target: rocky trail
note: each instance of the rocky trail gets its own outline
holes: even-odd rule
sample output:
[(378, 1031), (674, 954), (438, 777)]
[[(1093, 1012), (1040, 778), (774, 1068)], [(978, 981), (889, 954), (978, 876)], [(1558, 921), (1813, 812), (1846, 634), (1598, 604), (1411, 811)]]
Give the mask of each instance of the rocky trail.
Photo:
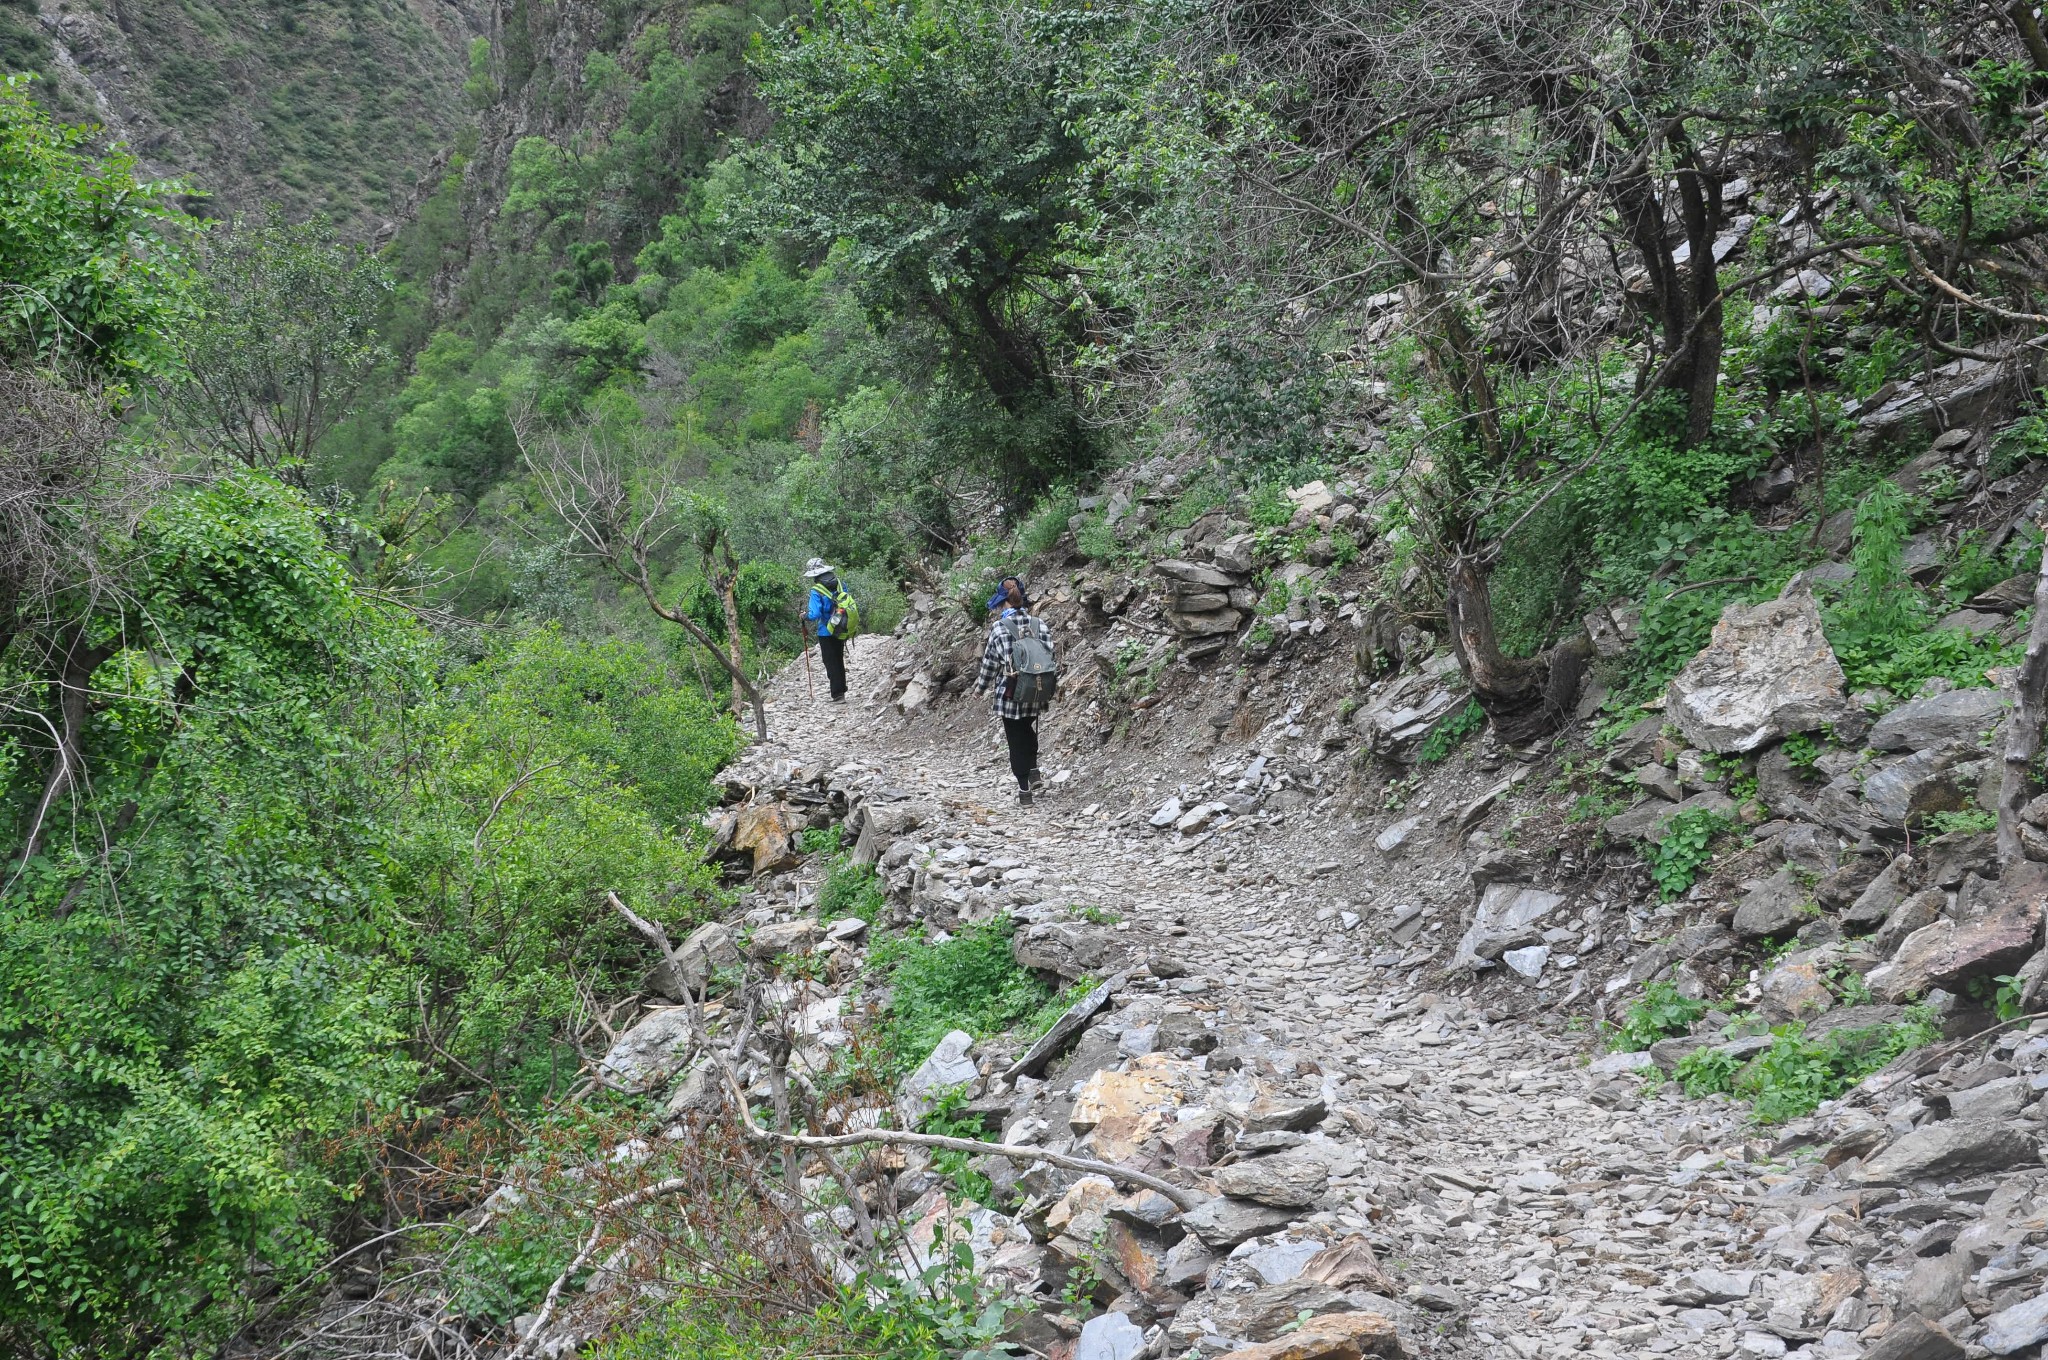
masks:
[[(752, 802), (846, 809), (898, 902), (935, 930), (1009, 911), (1018, 921), (1017, 957), (1049, 974), (1114, 976), (1099, 1014), (1042, 1076), (1021, 1075), (1000, 1055), (941, 1051), (926, 1068), (972, 1085), (991, 1134), (1145, 1168), (1216, 1197), (1186, 1216), (1096, 1179), (988, 1161), (990, 1178), (1024, 1204), (1014, 1219), (982, 1210), (973, 1222), (978, 1267), (1037, 1295), (1043, 1310), (1017, 1336), (1056, 1360), (1130, 1360), (1137, 1355), (1810, 1356), (1924, 1360), (1969, 1354), (2034, 1354), (2048, 1319), (2008, 1318), (2016, 1287), (2037, 1280), (2048, 1232), (2037, 1154), (2011, 1146), (2048, 1046), (2025, 1027), (1943, 1054), (1927, 1075), (1889, 1070), (1799, 1125), (1761, 1129), (1740, 1105), (1636, 1085), (1648, 1053), (1603, 1056), (1566, 996), (1515, 1014), (1457, 994), (1388, 932), (1401, 880), (1360, 883), (1355, 828), (1336, 810), (1227, 811), (1167, 829), (1092, 788), (1085, 741), (1048, 741), (1043, 767), (1054, 788), (1030, 810), (1016, 808), (997, 732), (957, 718), (950, 735), (907, 722), (885, 701), (900, 639), (868, 636), (853, 648), (853, 701), (836, 707), (808, 694), (800, 669), (783, 673), (772, 688), (772, 737), (735, 772)], [(817, 865), (757, 876), (745, 905), (757, 932), (803, 921), (817, 894)], [(1989, 1085), (1982, 1118), (1930, 1125), (1948, 1141), (1916, 1149), (1931, 1090), (1963, 1107)], [(932, 1183), (903, 1216), (928, 1243), (952, 1208)], [(1082, 1268), (1101, 1281), (1090, 1304), (1056, 1286)], [(1888, 1170), (1862, 1160), (1897, 1133)]]

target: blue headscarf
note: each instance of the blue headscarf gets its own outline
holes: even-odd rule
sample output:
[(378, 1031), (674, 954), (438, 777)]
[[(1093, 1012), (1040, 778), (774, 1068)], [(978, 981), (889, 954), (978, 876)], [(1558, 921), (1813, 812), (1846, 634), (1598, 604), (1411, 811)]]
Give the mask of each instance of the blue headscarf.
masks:
[(1008, 587), (1014, 583), (1017, 587), (1018, 593), (1024, 600), (1024, 609), (1028, 612), (1030, 601), (1020, 579), (1013, 575), (1002, 579), (987, 603), (987, 609), (992, 613), (1003, 607), (1007, 597)]

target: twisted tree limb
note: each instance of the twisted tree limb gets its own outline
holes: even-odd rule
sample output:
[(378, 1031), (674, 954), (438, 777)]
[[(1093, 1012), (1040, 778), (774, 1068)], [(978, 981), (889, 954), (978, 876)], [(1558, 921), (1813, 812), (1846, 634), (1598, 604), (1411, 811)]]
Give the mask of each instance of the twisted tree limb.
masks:
[[(722, 1053), (704, 1037), (699, 1002), (693, 998), (688, 1004), (692, 1029), (730, 1090), (743, 1134), (754, 1142), (822, 1152), (871, 1144), (914, 1147), (996, 1156), (1027, 1165), (1041, 1161), (1066, 1170), (1092, 1174), (1158, 1192), (1182, 1211), (1192, 1210), (1200, 1200), (1187, 1190), (1163, 1179), (1105, 1161), (1056, 1152), (1039, 1147), (885, 1129), (860, 1130), (838, 1135), (809, 1135), (780, 1132), (755, 1124), (739, 1079)], [(607, 901), (638, 932), (660, 947), (667, 961), (674, 962), (675, 954), (660, 926), (633, 913), (615, 893), (607, 893)]]

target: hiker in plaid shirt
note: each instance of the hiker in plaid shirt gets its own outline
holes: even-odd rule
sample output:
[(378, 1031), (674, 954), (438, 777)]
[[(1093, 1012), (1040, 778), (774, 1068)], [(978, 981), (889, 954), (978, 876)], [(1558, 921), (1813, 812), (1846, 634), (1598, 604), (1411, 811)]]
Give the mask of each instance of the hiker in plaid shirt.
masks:
[(1005, 578), (989, 601), (991, 611), (1000, 610), (985, 644), (976, 683), (977, 693), (985, 693), (994, 685), (996, 693), (993, 709), (1002, 721), (1012, 771), (1018, 782), (1020, 806), (1031, 806), (1034, 790), (1044, 786), (1038, 770), (1038, 721), (1044, 705), (1020, 703), (1012, 697), (1012, 640), (1019, 630), (1030, 630), (1050, 647), (1053, 639), (1047, 623), (1029, 613), (1029, 599), (1017, 577)]

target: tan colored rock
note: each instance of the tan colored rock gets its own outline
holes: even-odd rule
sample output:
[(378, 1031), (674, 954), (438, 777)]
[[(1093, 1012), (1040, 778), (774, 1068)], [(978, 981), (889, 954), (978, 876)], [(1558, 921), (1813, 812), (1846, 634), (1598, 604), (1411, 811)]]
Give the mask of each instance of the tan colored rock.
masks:
[(1308, 1261), (1300, 1277), (1341, 1290), (1361, 1290), (1389, 1297), (1397, 1296), (1400, 1288), (1380, 1267), (1369, 1243), (1362, 1237), (1351, 1237), (1333, 1244)]
[(1072, 1186), (1047, 1214), (1046, 1227), (1051, 1237), (1048, 1247), (1054, 1254), (1071, 1263), (1086, 1259), (1092, 1255), (1109, 1222), (1108, 1209), (1119, 1196), (1114, 1186), (1105, 1176), (1086, 1176)]
[(747, 955), (753, 959), (764, 961), (786, 954), (805, 951), (822, 933), (815, 918), (802, 918), (793, 921), (771, 923), (757, 928), (747, 943)]
[(1382, 1315), (1370, 1313), (1344, 1313), (1311, 1318), (1298, 1329), (1279, 1339), (1229, 1352), (1222, 1360), (1365, 1360), (1366, 1356), (1386, 1360), (1404, 1360), (1408, 1353), (1401, 1344), (1394, 1323)]
[(763, 803), (742, 809), (735, 820), (731, 844), (734, 849), (751, 855), (753, 875), (762, 876), (796, 867), (801, 858), (796, 849), (796, 837), (803, 828), (803, 821), (790, 806), (780, 803)]
[(1314, 1204), (1328, 1187), (1328, 1167), (1310, 1159), (1275, 1156), (1253, 1158), (1220, 1168), (1213, 1175), (1218, 1191), (1233, 1197), (1282, 1208), (1303, 1208)]
[(1795, 733), (1816, 730), (1847, 713), (1846, 678), (1823, 632), (1819, 610), (1810, 592), (1800, 591), (1756, 605), (1730, 604), (1714, 627), (1709, 642), (1669, 684), (1666, 712), (1695, 747), (1719, 753), (1748, 752)]
[(1834, 996), (1815, 962), (1809, 958), (1796, 961), (1788, 960), (1771, 969), (1762, 979), (1760, 1011), (1774, 1023), (1809, 1020), (1834, 1006)]
[(1099, 1071), (1087, 1080), (1076, 1099), (1069, 1121), (1075, 1133), (1087, 1133), (1107, 1120), (1135, 1117), (1161, 1111), (1170, 1112), (1179, 1106), (1179, 1077), (1187, 1065), (1164, 1055), (1150, 1054), (1133, 1061), (1128, 1072)]

